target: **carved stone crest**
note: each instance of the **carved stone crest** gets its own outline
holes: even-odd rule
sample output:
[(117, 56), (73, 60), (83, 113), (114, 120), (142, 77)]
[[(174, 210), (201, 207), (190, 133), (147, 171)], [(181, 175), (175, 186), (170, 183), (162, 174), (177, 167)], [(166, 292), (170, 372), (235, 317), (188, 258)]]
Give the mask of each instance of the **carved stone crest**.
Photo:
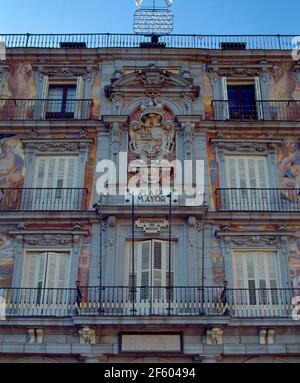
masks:
[(149, 99), (144, 102), (140, 108), (141, 112), (139, 120), (132, 121), (129, 128), (130, 140), (130, 149), (136, 156), (145, 161), (148, 162), (152, 160), (158, 160), (166, 158), (173, 152), (175, 144), (174, 140), (175, 132), (173, 121), (166, 119), (164, 112), (163, 105), (155, 101)]

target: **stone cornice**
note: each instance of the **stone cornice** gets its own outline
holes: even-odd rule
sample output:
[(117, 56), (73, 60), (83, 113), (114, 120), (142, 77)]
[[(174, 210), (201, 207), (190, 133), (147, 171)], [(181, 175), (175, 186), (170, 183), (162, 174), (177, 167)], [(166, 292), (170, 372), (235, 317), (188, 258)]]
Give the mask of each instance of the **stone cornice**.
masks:
[(125, 115), (102, 115), (102, 119), (104, 123), (110, 123), (117, 122), (123, 124), (127, 123), (129, 119), (129, 116)]
[(176, 121), (179, 123), (183, 123), (187, 122), (194, 123), (198, 123), (203, 120), (203, 116), (201, 115), (177, 115), (176, 117)]

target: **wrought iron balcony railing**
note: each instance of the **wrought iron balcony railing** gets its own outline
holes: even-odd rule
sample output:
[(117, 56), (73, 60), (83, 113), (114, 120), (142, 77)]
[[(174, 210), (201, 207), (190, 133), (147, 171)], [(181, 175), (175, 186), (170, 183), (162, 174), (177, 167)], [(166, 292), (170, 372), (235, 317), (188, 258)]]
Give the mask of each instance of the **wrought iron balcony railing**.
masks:
[[(7, 48), (119, 48), (136, 48), (145, 43), (151, 43), (151, 36), (145, 36), (133, 34), (120, 34), (100, 33), (98, 34), (0, 34), (0, 40), (5, 42)], [(166, 47), (173, 48), (222, 49), (239, 49), (262, 50), (290, 50), (294, 49), (293, 39), (296, 35), (194, 35), (173, 34), (160, 37), (160, 43), (165, 43)]]
[(90, 118), (93, 101), (89, 99), (74, 99), (70, 100), (54, 99), (2, 99), (0, 101), (0, 120), (43, 120), (47, 119), (60, 120), (72, 120), (74, 119), (85, 120)]
[(218, 211), (241, 211), (264, 212), (300, 212), (300, 189), (274, 189), (244, 188), (225, 188), (216, 190), (216, 207)]
[(300, 101), (290, 100), (266, 100), (249, 103), (235, 101), (213, 100), (212, 105), (214, 113), (214, 120), (255, 120), (278, 121), (300, 121)]
[(62, 188), (19, 188), (0, 188), (0, 211), (5, 211), (9, 212), (18, 211), (30, 212), (37, 211), (84, 211), (88, 209), (87, 202), (88, 189)]
[(75, 289), (55, 289), (43, 288), (39, 289), (27, 288), (12, 288), (0, 289), (2, 316), (11, 317), (66, 317), (81, 316), (128, 317), (157, 316), (190, 317), (207, 316), (205, 317), (226, 316), (237, 318), (292, 318), (295, 306), (295, 297), (299, 297), (300, 289), (231, 289), (219, 287), (171, 287), (138, 287), (134, 289), (128, 287), (83, 287)]

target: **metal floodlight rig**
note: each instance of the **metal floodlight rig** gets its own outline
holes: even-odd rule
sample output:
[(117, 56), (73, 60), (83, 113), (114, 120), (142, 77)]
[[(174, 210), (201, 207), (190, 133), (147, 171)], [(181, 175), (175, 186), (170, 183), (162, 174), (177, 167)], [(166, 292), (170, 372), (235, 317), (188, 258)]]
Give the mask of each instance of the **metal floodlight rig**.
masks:
[(143, 6), (144, 0), (135, 0), (136, 6), (139, 8), (135, 11), (134, 18), (134, 22), (133, 29), (135, 33), (140, 35), (147, 36), (151, 36), (151, 43), (141, 43), (141, 47), (164, 47), (167, 45), (164, 43), (159, 43), (159, 37), (161, 36), (170, 34), (173, 30), (174, 16), (170, 9), (170, 8), (174, 0), (165, 0), (166, 6), (156, 7), (156, 2), (153, 0), (153, 6)]

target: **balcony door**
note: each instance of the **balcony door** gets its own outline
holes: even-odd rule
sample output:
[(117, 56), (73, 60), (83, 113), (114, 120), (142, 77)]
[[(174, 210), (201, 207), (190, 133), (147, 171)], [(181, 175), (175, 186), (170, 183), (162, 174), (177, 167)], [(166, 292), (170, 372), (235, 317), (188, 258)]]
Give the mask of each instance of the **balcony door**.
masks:
[(169, 270), (169, 241), (150, 240), (135, 243), (135, 259), (134, 276), (132, 272), (132, 245), (130, 242), (127, 247), (128, 255), (128, 270), (127, 274), (128, 278), (129, 293), (129, 300), (133, 301), (133, 294), (132, 290), (133, 278), (136, 286), (134, 299), (136, 303), (136, 309), (143, 314), (155, 313), (158, 314), (164, 314), (168, 307), (169, 299), (173, 300), (173, 291), (168, 290), (169, 282), (173, 287), (174, 275), (174, 243), (172, 243), (171, 266)]
[(33, 188), (32, 195), (25, 196), (24, 203), (32, 205), (33, 210), (42, 211), (65, 211), (80, 210), (81, 201), (80, 190), (75, 188), (77, 184), (78, 164), (77, 157), (36, 157), (35, 172), (33, 184)]
[[(48, 313), (54, 316), (59, 314), (68, 309), (68, 302), (69, 296), (68, 292), (69, 278), (70, 256), (69, 252), (26, 252), (22, 282), (22, 303), (24, 303), (24, 310), (31, 310), (33, 315), (45, 314)], [(21, 305), (20, 310), (23, 309)]]
[(226, 156), (226, 185), (227, 189), (224, 193), (222, 203), (226, 210), (241, 211), (245, 211), (249, 210), (256, 211), (270, 210), (270, 198), (268, 170), (267, 157), (261, 156)]
[(236, 315), (243, 314), (260, 317), (266, 315), (283, 313), (286, 307), (286, 298), (284, 294), (280, 294), (278, 288), (281, 287), (278, 263), (278, 256), (277, 252), (269, 251), (257, 251), (234, 251), (233, 256), (233, 265), (234, 287), (235, 289), (231, 295), (231, 299)]
[(49, 87), (47, 107), (46, 115), (46, 119), (73, 119), (75, 114), (76, 102), (76, 84), (74, 85), (53, 85)]
[(252, 79), (247, 79), (236, 82), (236, 79), (227, 79), (226, 77), (222, 77), (221, 84), (223, 103), (223, 109), (224, 119), (239, 120), (257, 120), (263, 119), (263, 113), (261, 89), (259, 76)]

